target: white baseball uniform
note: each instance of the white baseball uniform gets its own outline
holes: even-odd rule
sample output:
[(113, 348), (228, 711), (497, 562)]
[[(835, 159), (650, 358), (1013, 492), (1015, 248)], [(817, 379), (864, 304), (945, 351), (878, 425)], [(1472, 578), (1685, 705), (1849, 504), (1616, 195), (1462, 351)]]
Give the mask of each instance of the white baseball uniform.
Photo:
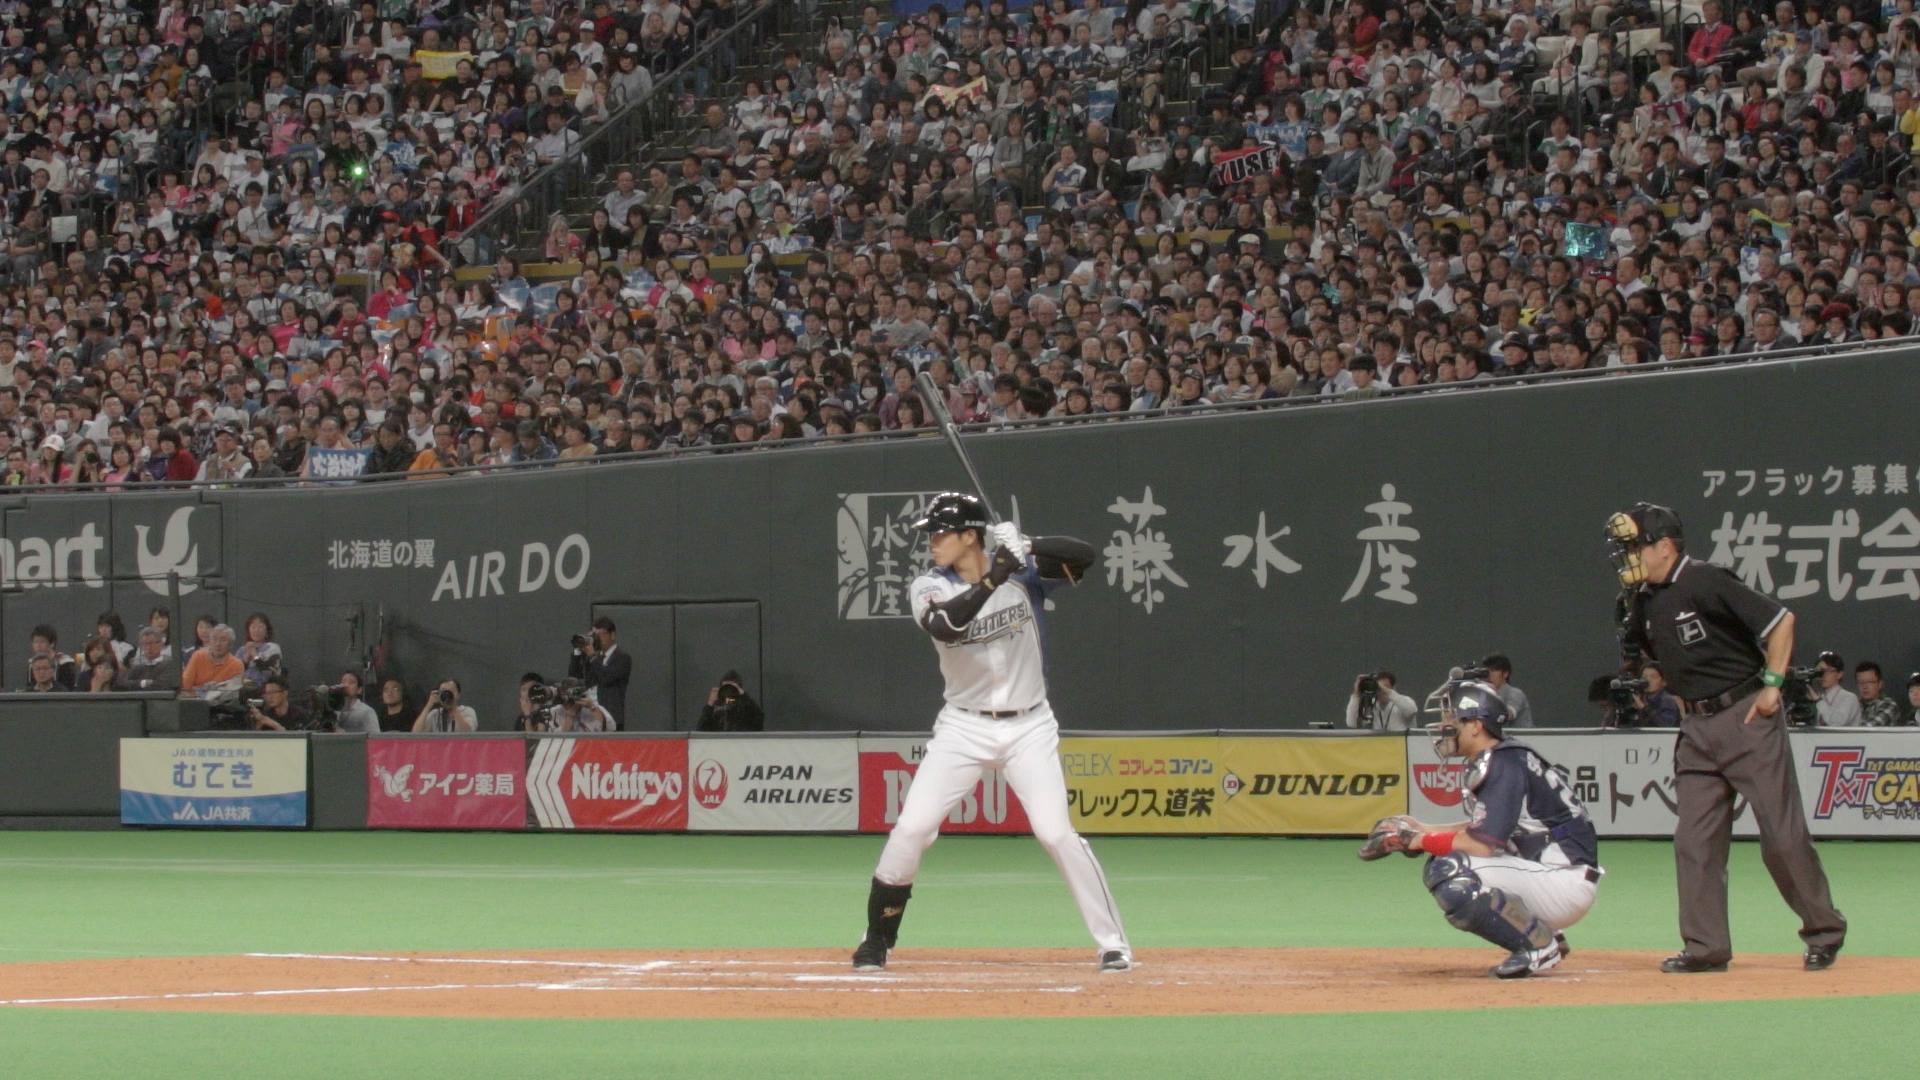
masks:
[[(1066, 787), (1059, 760), (1059, 727), (1046, 697), (1042, 621), (1043, 594), (1061, 582), (1043, 577), (1030, 556), (1024, 570), (993, 591), (958, 642), (936, 644), (945, 683), (945, 704), (873, 876), (888, 885), (911, 885), (925, 852), (952, 808), (976, 786), (986, 768), (998, 768), (1023, 805), (1035, 836), (1059, 868), (1098, 948), (1132, 954), (1104, 873), (1090, 847), (1072, 826)], [(972, 588), (952, 570), (936, 570), (913, 581), (911, 597), (916, 622), (925, 619), (928, 609)]]

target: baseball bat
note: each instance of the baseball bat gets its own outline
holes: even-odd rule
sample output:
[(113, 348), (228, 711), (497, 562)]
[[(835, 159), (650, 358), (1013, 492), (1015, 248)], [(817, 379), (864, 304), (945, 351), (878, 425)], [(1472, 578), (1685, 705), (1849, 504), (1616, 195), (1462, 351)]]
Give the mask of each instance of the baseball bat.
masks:
[(940, 427), (944, 437), (968, 476), (974, 493), (981, 499), (991, 523), (998, 524), (1003, 520), (981, 481), (976, 469), (960, 437), (959, 430), (947, 407), (945, 395), (937, 387), (929, 374), (923, 371), (916, 376), (916, 385), (925, 404)]

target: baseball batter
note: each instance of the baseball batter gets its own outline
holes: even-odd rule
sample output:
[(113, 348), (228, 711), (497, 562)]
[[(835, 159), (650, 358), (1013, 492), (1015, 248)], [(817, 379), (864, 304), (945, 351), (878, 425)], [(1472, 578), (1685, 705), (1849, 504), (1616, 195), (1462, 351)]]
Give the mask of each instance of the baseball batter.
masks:
[[(945, 683), (945, 704), (872, 879), (866, 934), (852, 957), (855, 970), (882, 970), (896, 941), (915, 875), (943, 820), (990, 768), (998, 768), (1024, 806), (1035, 836), (1059, 868), (1098, 948), (1101, 972), (1124, 972), (1132, 967), (1132, 953), (1102, 869), (1091, 849), (1072, 826), (1060, 762), (1058, 724), (1047, 701), (1041, 623), (1043, 596), (1058, 584), (1075, 582), (1095, 560), (1091, 545), (1068, 537), (1022, 537), (1011, 523), (989, 527), (982, 501), (971, 495), (950, 493), (937, 496), (913, 527), (928, 532), (935, 569), (912, 582), (913, 617), (936, 644)], [(990, 556), (985, 543), (990, 534), (996, 544)]]
[(1382, 819), (1359, 854), (1370, 861), (1397, 850), (1409, 856), (1430, 855), (1423, 880), (1450, 924), (1510, 951), (1508, 957), (1489, 972), (1500, 979), (1523, 978), (1554, 968), (1570, 954), (1563, 931), (1590, 911), (1602, 872), (1597, 863), (1598, 836), (1587, 813), (1559, 772), (1529, 746), (1504, 736), (1510, 712), (1495, 688), (1480, 679), (1455, 677), (1435, 691), (1442, 720), (1432, 727), (1435, 749), (1442, 758), (1467, 758), (1461, 798), (1469, 820), (1458, 825), (1428, 826), (1406, 816)]

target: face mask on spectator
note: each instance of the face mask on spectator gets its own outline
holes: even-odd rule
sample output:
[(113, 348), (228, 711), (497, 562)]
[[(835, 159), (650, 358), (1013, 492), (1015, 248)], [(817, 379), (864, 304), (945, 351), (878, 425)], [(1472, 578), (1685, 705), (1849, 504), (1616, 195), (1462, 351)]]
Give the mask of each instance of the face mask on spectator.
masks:
[(870, 401), (876, 399), (879, 395), (879, 388), (872, 386), (864, 386), (861, 391), (861, 396), (863, 400)]
[(427, 397), (424, 391), (416, 388), (410, 391), (409, 396), (414, 403), (426, 403)]

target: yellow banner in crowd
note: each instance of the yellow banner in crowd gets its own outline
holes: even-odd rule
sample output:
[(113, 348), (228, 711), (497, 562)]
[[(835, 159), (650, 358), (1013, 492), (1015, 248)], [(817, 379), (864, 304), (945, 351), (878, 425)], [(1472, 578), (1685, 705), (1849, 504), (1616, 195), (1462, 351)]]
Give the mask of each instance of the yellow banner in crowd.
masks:
[(1085, 833), (1155, 833), (1364, 835), (1380, 817), (1408, 812), (1404, 740), (1364, 737), (1280, 737), (1064, 738), (1060, 753), (1075, 827)]
[(475, 59), (473, 54), (465, 51), (445, 52), (419, 50), (413, 54), (413, 59), (422, 65), (422, 76), (427, 79), (439, 80), (454, 77), (459, 61)]

